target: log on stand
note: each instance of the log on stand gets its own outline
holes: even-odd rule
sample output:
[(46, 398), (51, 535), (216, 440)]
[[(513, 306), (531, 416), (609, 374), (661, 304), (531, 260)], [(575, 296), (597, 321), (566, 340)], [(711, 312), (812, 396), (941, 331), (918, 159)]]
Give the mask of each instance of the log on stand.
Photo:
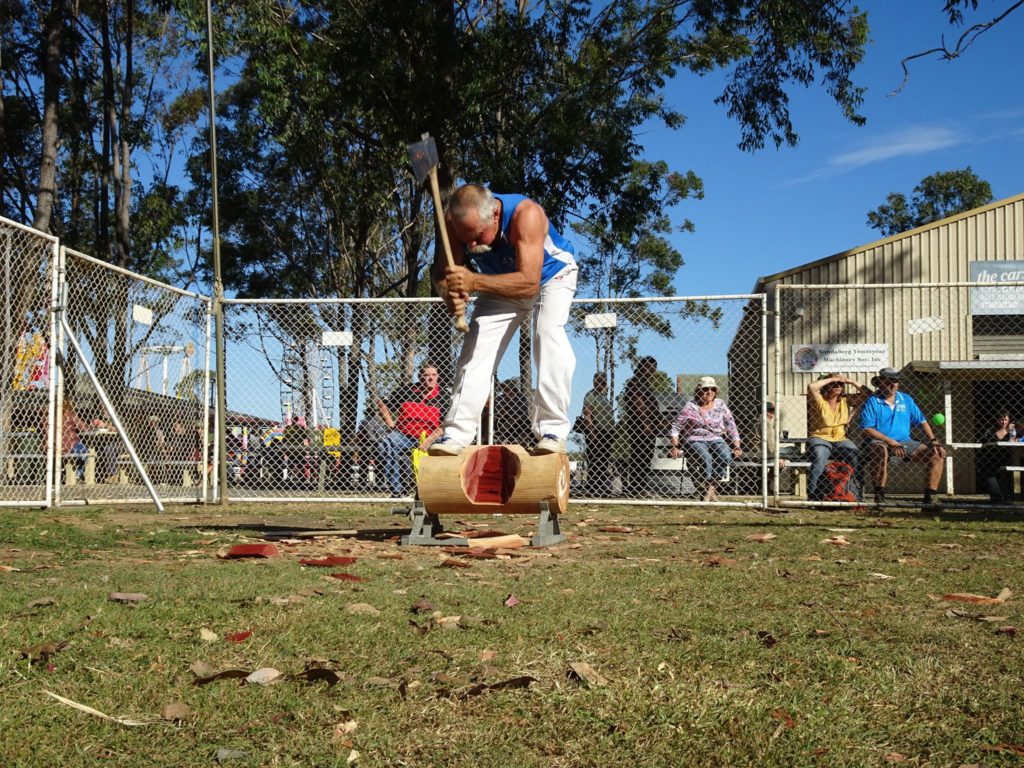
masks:
[(464, 538), (436, 539), (434, 526), (439, 515), (496, 514), (539, 514), (538, 530), (531, 542), (531, 546), (549, 546), (566, 541), (560, 531), (558, 518), (567, 508), (569, 497), (569, 463), (566, 454), (531, 455), (519, 446), (471, 446), (455, 457), (424, 457), (420, 464), (417, 480), (418, 498), (412, 509), (412, 532), (401, 539), (403, 544), (466, 546), (469, 542)]

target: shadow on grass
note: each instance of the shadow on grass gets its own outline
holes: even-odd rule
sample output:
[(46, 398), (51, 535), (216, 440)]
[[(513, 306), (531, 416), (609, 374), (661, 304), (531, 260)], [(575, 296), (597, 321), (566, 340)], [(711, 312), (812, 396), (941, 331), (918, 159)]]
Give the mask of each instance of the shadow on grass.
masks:
[(349, 538), (367, 541), (386, 541), (397, 537), (408, 530), (410, 525), (396, 522), (393, 526), (386, 528), (325, 528), (308, 526), (280, 525), (261, 523), (242, 523), (226, 525), (202, 525), (203, 531), (234, 532), (248, 532), (260, 535), (269, 542), (284, 539), (324, 538), (328, 537)]

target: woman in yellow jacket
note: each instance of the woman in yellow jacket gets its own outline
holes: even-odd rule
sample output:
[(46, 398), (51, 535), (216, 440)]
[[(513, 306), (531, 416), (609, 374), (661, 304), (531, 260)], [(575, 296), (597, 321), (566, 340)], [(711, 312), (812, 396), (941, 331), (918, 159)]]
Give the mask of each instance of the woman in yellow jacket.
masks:
[[(809, 476), (809, 497), (814, 500), (820, 496), (818, 485), (829, 461), (843, 461), (850, 464), (854, 471), (853, 477), (857, 477), (859, 447), (848, 438), (847, 429), (853, 413), (866, 399), (871, 392), (867, 387), (836, 373), (823, 373), (818, 379), (810, 384), (807, 389), (808, 431), (807, 449), (812, 461)], [(846, 393), (846, 385), (853, 387), (855, 392), (851, 394)]]

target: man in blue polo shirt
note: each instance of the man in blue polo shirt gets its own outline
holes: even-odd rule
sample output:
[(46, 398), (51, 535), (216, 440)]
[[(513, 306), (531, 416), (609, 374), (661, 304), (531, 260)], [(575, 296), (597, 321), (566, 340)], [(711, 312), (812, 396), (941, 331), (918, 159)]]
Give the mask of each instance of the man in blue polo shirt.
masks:
[[(897, 369), (886, 367), (871, 382), (877, 389), (866, 401), (860, 414), (860, 427), (866, 440), (867, 466), (874, 482), (874, 499), (877, 506), (885, 506), (889, 460), (925, 464), (925, 478), (924, 505), (926, 510), (933, 511), (939, 508), (935, 498), (945, 459), (945, 449), (933, 433), (930, 424), (912, 397), (899, 391), (901, 376)], [(912, 426), (919, 426), (929, 442), (923, 444), (911, 438)]]

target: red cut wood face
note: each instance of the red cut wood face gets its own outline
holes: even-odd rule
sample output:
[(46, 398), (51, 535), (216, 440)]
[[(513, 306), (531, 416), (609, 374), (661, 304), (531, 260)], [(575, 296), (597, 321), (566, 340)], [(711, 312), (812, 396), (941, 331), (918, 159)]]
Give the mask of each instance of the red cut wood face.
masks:
[(241, 558), (263, 558), (276, 557), (280, 555), (279, 549), (273, 544), (268, 543), (266, 544), (246, 544), (236, 545), (231, 548), (224, 557), (234, 559)]
[(507, 502), (512, 495), (521, 470), (520, 460), (515, 454), (503, 446), (485, 446), (474, 452), (467, 461), (463, 474), (463, 485), (468, 499), (474, 503), (493, 504), (502, 504)]

